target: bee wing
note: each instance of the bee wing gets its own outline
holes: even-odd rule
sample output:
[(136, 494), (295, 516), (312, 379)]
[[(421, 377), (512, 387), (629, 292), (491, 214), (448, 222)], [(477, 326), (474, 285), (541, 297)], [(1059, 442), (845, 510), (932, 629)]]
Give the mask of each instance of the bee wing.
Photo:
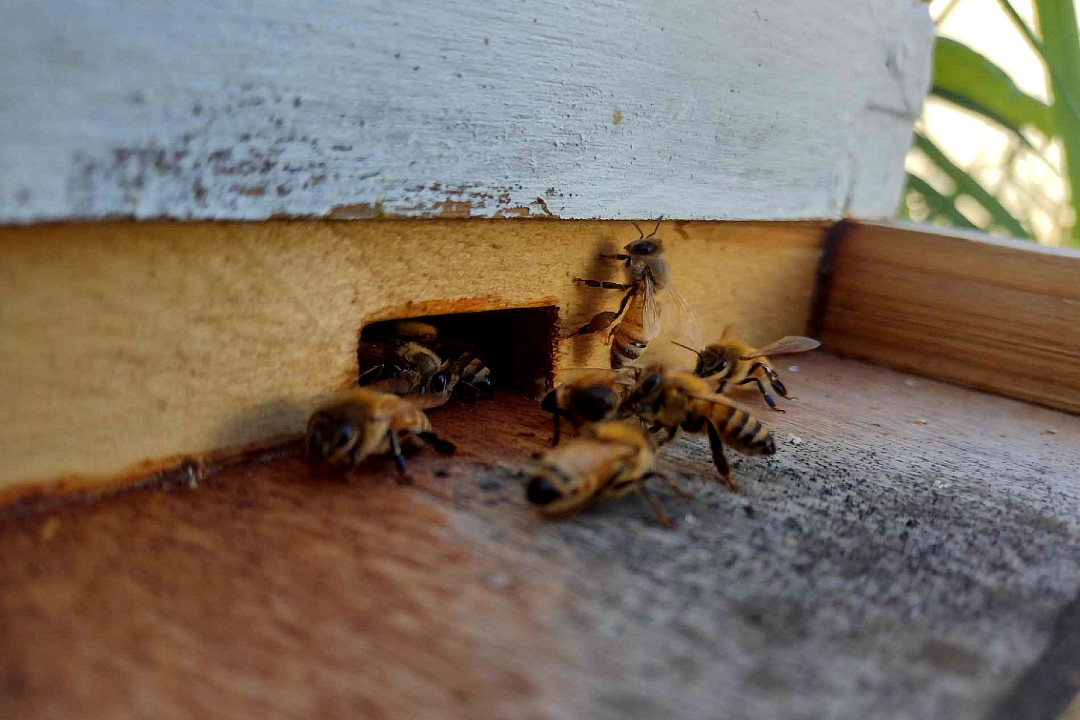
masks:
[(641, 282), (642, 304), (642, 327), (644, 335), (650, 340), (655, 338), (660, 333), (661, 317), (661, 309), (657, 301), (655, 285), (650, 274), (646, 273)]
[(764, 356), (790, 354), (805, 352), (818, 348), (821, 343), (811, 338), (800, 336), (787, 336), (757, 349), (753, 353), (740, 358), (746, 360)]
[(688, 393), (687, 396), (695, 399), (717, 404), (725, 405), (736, 409), (746, 413), (751, 416), (755, 416), (756, 412), (747, 406), (728, 397), (718, 394), (699, 395), (699, 394)]
[(405, 362), (398, 352), (398, 348), (395, 344), (378, 341), (363, 340), (358, 345), (358, 356), (361, 366), (369, 367), (384, 363), (388, 363), (400, 366)]
[(682, 335), (691, 340), (691, 344), (696, 347), (704, 346), (700, 325), (700, 320), (694, 308), (684, 296), (673, 288), (669, 287), (666, 292), (667, 305), (671, 308), (674, 317), (668, 326), (677, 334)]
[(360, 346), (356, 351), (356, 355), (360, 357), (360, 362), (369, 361), (373, 365), (377, 363), (401, 363), (402, 358), (398, 355), (395, 345), (388, 342), (380, 342), (376, 340), (360, 340)]

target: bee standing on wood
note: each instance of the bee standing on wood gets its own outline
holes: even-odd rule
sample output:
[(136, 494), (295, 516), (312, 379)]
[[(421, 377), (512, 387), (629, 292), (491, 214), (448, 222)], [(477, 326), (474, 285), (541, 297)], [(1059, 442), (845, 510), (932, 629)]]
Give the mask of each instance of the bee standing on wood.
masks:
[(713, 460), (724, 484), (731, 490), (737, 490), (737, 486), (730, 476), (730, 469), (723, 450), (725, 441), (739, 452), (748, 455), (771, 455), (775, 453), (775, 442), (771, 432), (758, 420), (726, 398), (712, 392), (709, 382), (692, 373), (654, 367), (641, 371), (638, 383), (626, 400), (627, 407), (655, 429), (667, 429), (668, 441), (674, 438), (680, 428), (691, 433), (707, 432)]
[(439, 438), (433, 431), (424, 410), (443, 404), (446, 400), (446, 395), (417, 395), (402, 397), (365, 388), (353, 388), (332, 403), (315, 412), (307, 423), (306, 440), (307, 453), (313, 460), (352, 468), (371, 455), (392, 453), (399, 473), (404, 475), (406, 463), (402, 448), (420, 443), (429, 445), (442, 454), (452, 454), (456, 448), (453, 444)]
[(623, 414), (621, 410), (622, 403), (636, 381), (636, 368), (624, 368), (617, 370), (598, 368), (583, 368), (570, 371), (567, 381), (552, 390), (543, 399), (540, 409), (553, 413), (553, 432), (552, 445), (558, 445), (560, 438), (560, 420), (565, 419), (575, 428), (588, 424), (616, 418)]
[(787, 336), (756, 349), (733, 336), (733, 325), (727, 325), (724, 330), (720, 341), (700, 351), (682, 344), (676, 344), (696, 353), (698, 358), (694, 373), (700, 377), (720, 381), (715, 391), (722, 394), (728, 387), (750, 384), (755, 384), (766, 402), (773, 410), (783, 412), (765, 389), (765, 383), (769, 384), (775, 392), (785, 399), (791, 399), (767, 355), (779, 355), (806, 352), (821, 346), (817, 340), (800, 336)]
[(646, 499), (659, 521), (668, 528), (673, 526), (656, 498), (643, 484), (653, 477), (662, 479), (682, 496), (688, 496), (671, 481), (652, 470), (657, 448), (655, 437), (636, 422), (607, 421), (587, 426), (581, 437), (569, 441), (543, 454), (527, 486), (526, 497), (529, 502), (539, 507), (540, 512), (547, 517), (565, 517), (578, 513), (598, 499), (620, 497), (636, 490)]
[(590, 287), (626, 291), (618, 310), (598, 313), (585, 325), (570, 336), (599, 333), (615, 325), (608, 338), (611, 343), (610, 364), (614, 370), (635, 364), (648, 344), (660, 334), (662, 312), (658, 294), (663, 293), (672, 308), (691, 329), (691, 333), (696, 335), (696, 317), (688, 302), (672, 286), (670, 273), (663, 255), (663, 244), (661, 239), (655, 237), (663, 217), (647, 237), (636, 223), (632, 223), (639, 233), (639, 238), (626, 245), (623, 253), (601, 256), (625, 262), (627, 282), (621, 283), (574, 278), (574, 282), (582, 283)]

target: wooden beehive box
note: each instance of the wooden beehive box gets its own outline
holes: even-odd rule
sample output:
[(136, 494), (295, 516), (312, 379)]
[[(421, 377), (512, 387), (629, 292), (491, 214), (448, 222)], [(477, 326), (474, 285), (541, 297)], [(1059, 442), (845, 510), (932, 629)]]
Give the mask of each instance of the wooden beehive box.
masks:
[[(615, 273), (595, 256), (637, 236), (625, 219), (670, 218), (663, 230), (677, 281), (700, 313), (707, 336), (735, 321), (753, 341), (805, 330), (827, 221), (845, 216), (888, 217), (902, 187), (904, 154), (928, 84), (930, 27), (924, 9), (909, 2), (852, 3), (839, 22), (822, 23), (807, 44), (805, 19), (775, 6), (718, 8), (706, 3), (590, 7), (514, 4), (465, 11), (436, 3), (391, 9), (360, 1), (330, 10), (279, 4), (219, 16), (213, 4), (118, 3), (96, 7), (60, 0), (20, 10), (2, 38), (11, 85), (2, 124), (3, 325), (0, 492), (9, 498), (53, 485), (62, 489), (130, 481), (159, 469), (295, 433), (318, 398), (355, 377), (357, 335), (366, 323), (389, 318), (524, 308), (554, 307), (557, 328), (570, 328), (604, 307), (603, 294), (574, 288), (572, 276)], [(592, 347), (560, 349), (558, 363), (585, 364)]]

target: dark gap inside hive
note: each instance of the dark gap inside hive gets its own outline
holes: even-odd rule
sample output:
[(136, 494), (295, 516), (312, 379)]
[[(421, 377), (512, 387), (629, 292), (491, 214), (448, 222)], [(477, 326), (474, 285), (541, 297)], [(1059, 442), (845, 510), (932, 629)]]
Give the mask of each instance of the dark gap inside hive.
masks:
[(552, 382), (553, 360), (557, 332), (558, 308), (554, 306), (402, 318), (371, 323), (363, 327), (359, 340), (386, 340), (391, 335), (395, 322), (405, 319), (424, 322), (438, 329), (438, 338), (466, 343), (476, 348), (485, 359), (491, 370), (494, 390), (513, 390), (534, 398), (540, 398)]

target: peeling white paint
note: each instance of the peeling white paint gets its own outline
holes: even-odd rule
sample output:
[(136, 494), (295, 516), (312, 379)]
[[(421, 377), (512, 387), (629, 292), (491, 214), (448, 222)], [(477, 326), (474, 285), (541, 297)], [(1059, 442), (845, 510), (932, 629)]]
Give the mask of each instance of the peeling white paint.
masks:
[(925, 5), (914, 0), (838, 0), (831, 2), (676, 0), (583, 3), (571, 0), (377, 2), (373, 0), (264, 0), (240, 4), (192, 0), (41, 0), (10, 5), (0, 32), (0, 222), (112, 216), (259, 219), (274, 215), (339, 216), (527, 213), (562, 217), (768, 219), (891, 215), (898, 200), (911, 128), (928, 86), (933, 29)]

